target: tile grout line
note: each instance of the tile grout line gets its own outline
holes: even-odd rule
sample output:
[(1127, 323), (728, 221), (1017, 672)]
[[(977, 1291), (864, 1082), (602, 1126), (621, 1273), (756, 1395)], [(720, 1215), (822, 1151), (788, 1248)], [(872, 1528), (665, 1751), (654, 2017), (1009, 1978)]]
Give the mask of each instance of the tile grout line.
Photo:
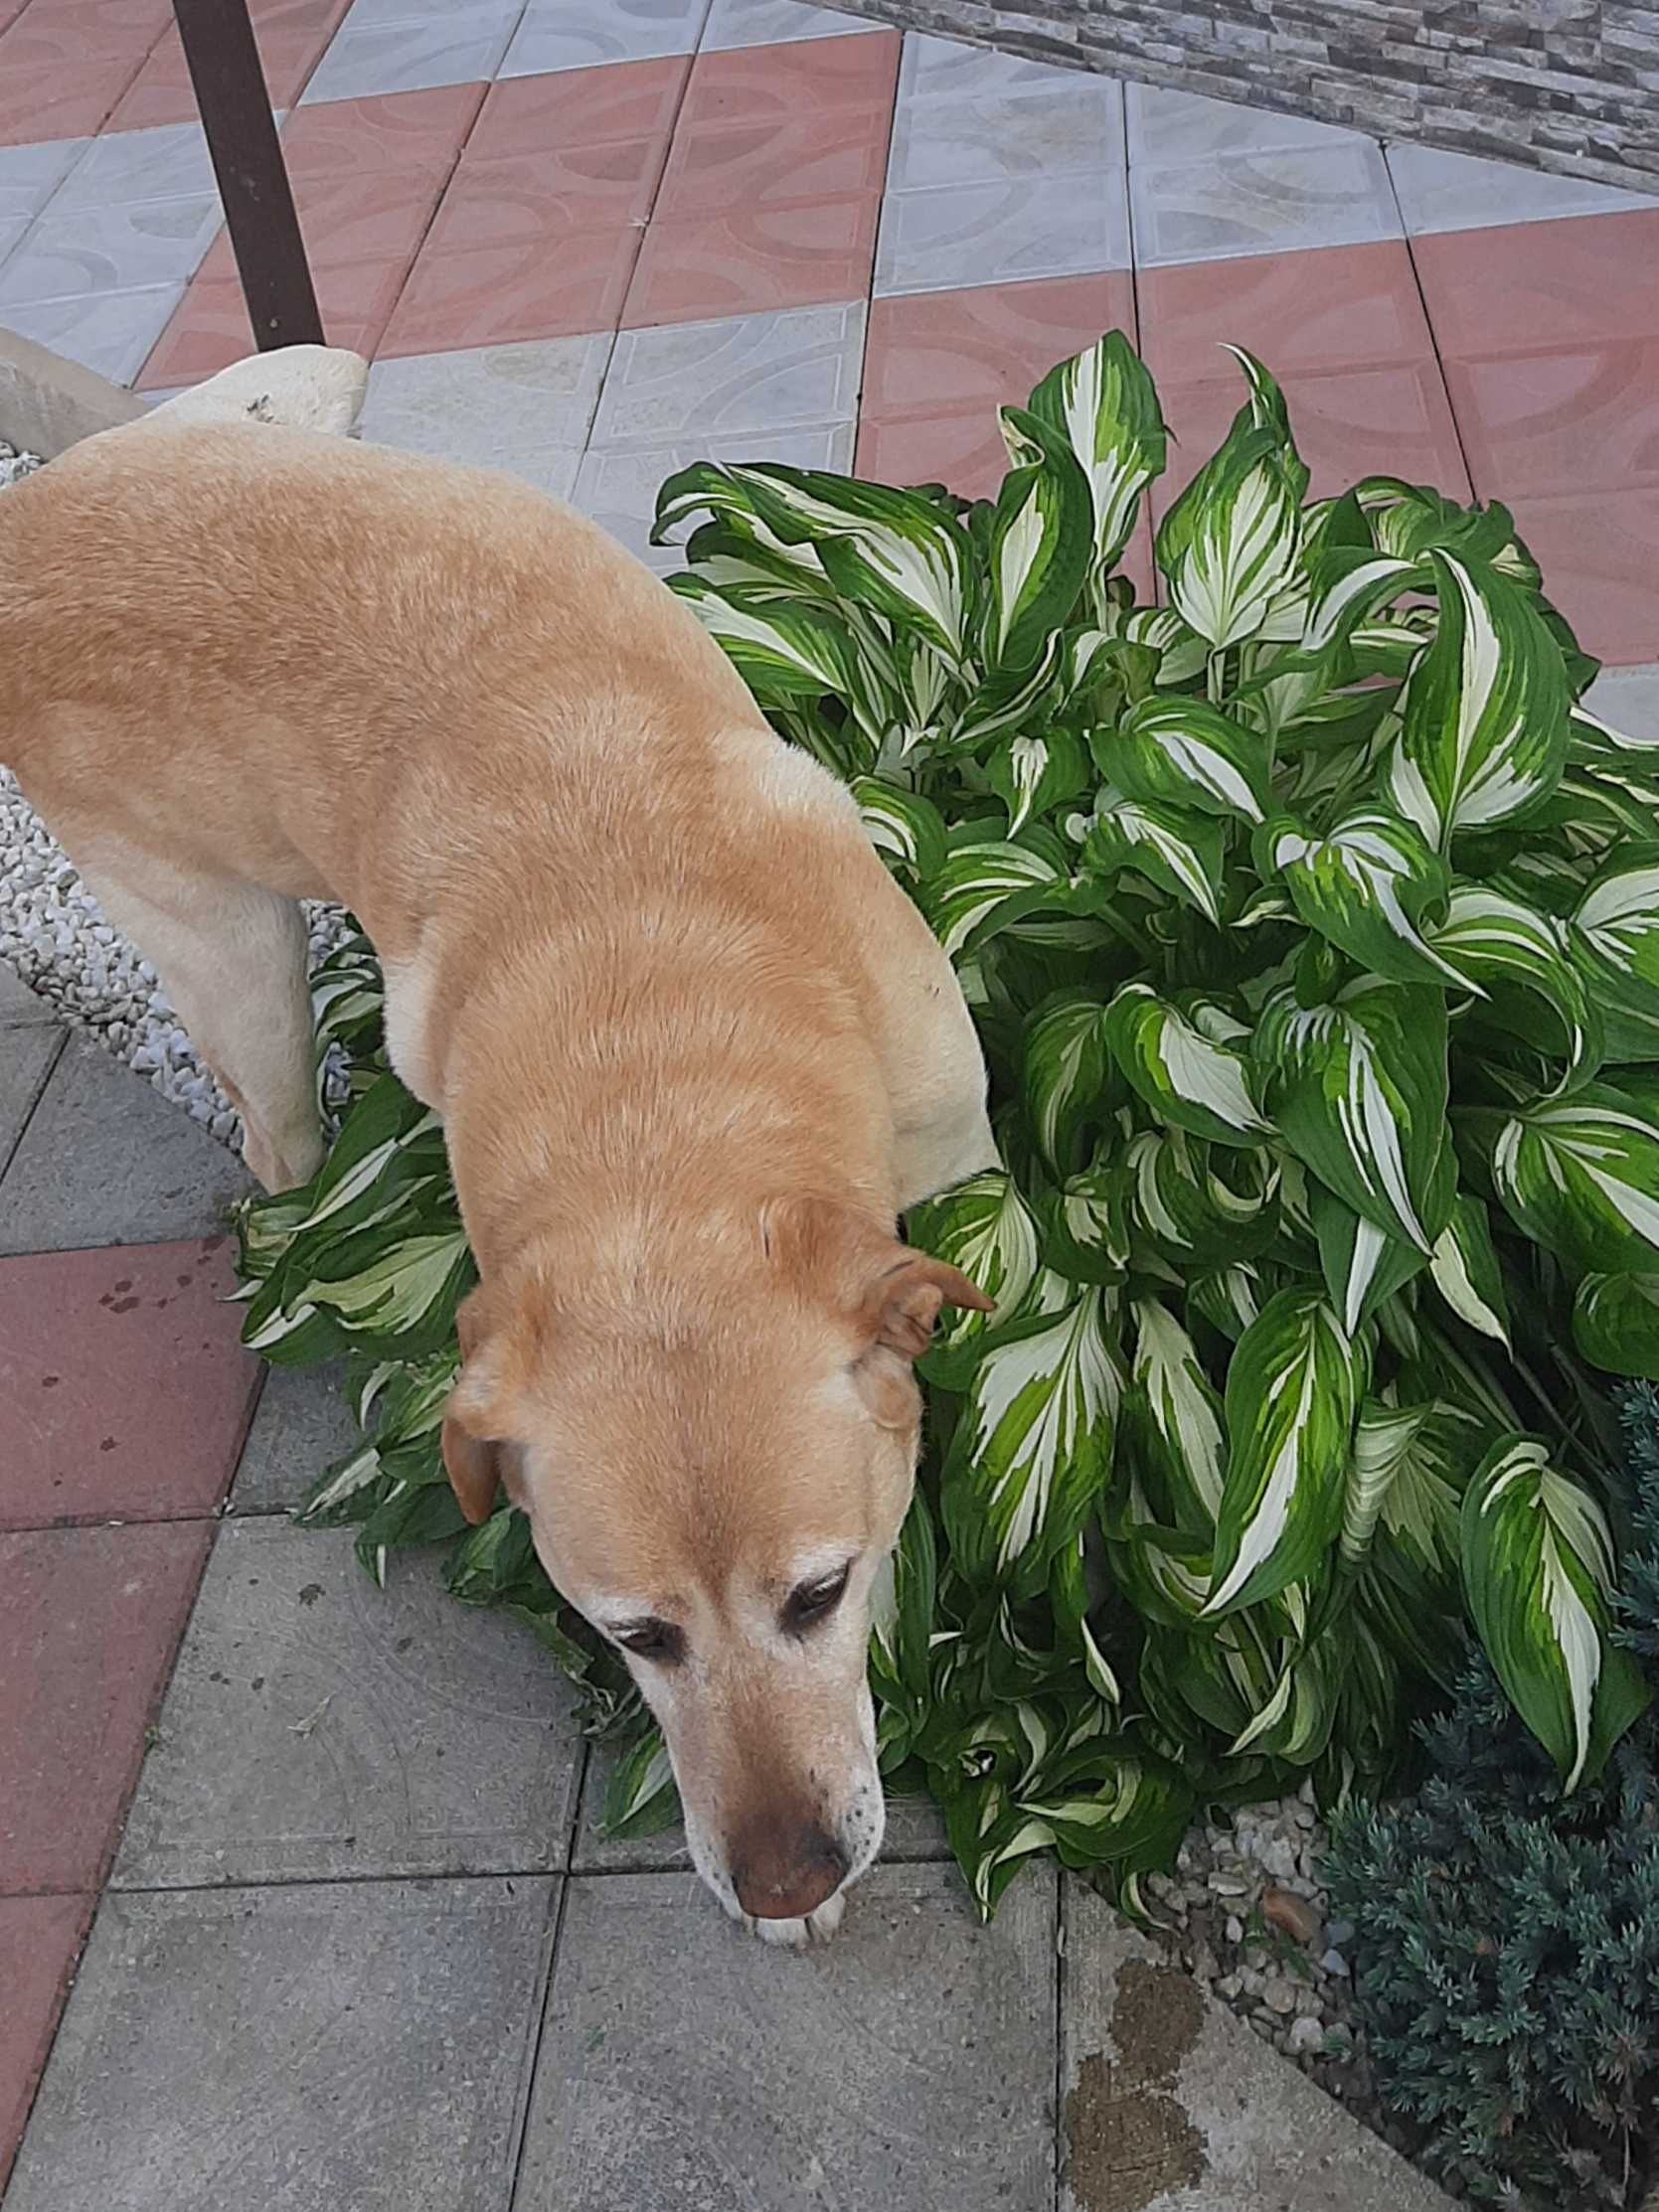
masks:
[[(55, 1030), (56, 1042), (48, 1054), (36, 1088), (24, 1113), (15, 1139), (0, 1156), (0, 1189), (20, 1150), (67, 1047), (69, 1030), (60, 1025), (44, 1025)], [(21, 1029), (15, 1033), (28, 1033)]]
[(1056, 2212), (1061, 2212), (1064, 2183), (1065, 2149), (1064, 2113), (1065, 2074), (1065, 2023), (1068, 1966), (1068, 1877), (1064, 1868), (1056, 1869), (1054, 2041), (1055, 2045), (1052, 2201)]
[(533, 1998), (529, 2033), (525, 2040), (522, 2105), (516, 2118), (517, 2137), (504, 2212), (510, 2212), (518, 2197), (530, 2138), (530, 2124), (543, 2047), (546, 2039), (559, 1955), (564, 1933), (572, 1877), (567, 1873), (560, 1882), (553, 1903), (553, 1924), (544, 1967), (538, 1977), (537, 1995)]

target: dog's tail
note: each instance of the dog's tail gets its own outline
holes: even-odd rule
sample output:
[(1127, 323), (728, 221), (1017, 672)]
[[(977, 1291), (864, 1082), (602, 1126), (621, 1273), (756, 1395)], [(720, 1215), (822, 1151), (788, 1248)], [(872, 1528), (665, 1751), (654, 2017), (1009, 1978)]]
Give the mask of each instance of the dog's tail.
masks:
[(123, 426), (121, 434), (245, 419), (347, 436), (355, 427), (366, 390), (368, 365), (360, 356), (343, 349), (303, 344), (249, 357), (153, 408), (146, 416)]

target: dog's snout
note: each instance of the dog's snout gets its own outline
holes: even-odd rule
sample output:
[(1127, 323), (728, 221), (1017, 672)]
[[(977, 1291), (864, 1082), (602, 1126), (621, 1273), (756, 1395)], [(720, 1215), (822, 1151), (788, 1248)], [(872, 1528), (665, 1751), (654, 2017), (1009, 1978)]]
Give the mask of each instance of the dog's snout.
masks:
[(732, 1859), (732, 1881), (741, 1908), (753, 1919), (805, 1919), (837, 1892), (849, 1869), (847, 1854), (821, 1824), (814, 1822), (802, 1827), (756, 1830), (739, 1838)]

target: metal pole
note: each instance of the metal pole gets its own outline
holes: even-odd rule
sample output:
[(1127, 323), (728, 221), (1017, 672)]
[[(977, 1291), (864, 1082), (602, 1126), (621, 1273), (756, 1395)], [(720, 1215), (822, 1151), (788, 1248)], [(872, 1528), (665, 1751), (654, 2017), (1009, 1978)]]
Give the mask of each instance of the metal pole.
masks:
[(325, 342), (321, 319), (253, 32), (246, 0), (174, 0), (174, 11), (220, 190), (228, 228), (256, 346), (261, 351), (297, 344)]

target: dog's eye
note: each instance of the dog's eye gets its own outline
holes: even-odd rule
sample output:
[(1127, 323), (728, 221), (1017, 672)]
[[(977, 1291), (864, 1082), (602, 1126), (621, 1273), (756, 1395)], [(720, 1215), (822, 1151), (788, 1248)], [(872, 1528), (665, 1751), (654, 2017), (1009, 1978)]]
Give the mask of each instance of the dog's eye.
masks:
[(620, 1647), (633, 1656), (664, 1665), (677, 1664), (685, 1656), (685, 1638), (682, 1630), (670, 1623), (654, 1619), (640, 1622), (626, 1629), (615, 1631), (615, 1640)]
[(850, 1563), (832, 1574), (798, 1586), (790, 1595), (783, 1609), (782, 1624), (787, 1631), (798, 1633), (816, 1626), (833, 1614), (847, 1587), (850, 1571)]

